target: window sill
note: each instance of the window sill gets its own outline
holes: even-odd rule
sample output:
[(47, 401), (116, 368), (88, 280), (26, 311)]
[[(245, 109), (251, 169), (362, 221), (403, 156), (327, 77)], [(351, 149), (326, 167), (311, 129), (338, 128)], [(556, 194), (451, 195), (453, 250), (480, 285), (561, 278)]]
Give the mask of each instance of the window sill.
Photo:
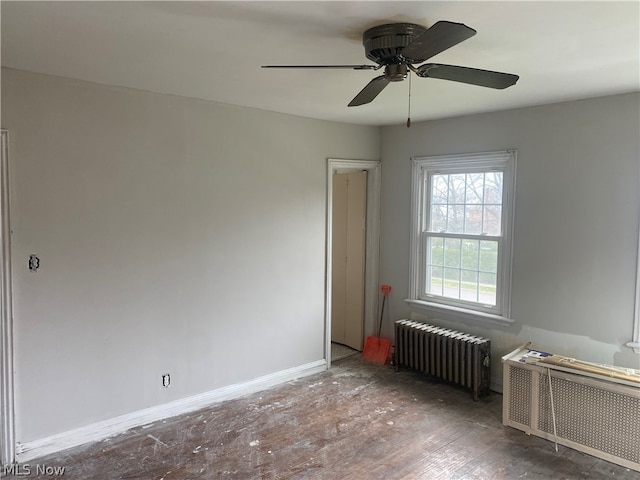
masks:
[(421, 300), (409, 299), (405, 299), (405, 302), (417, 307), (434, 312), (440, 313), (453, 314), (468, 320), (472, 320), (476, 322), (484, 323), (491, 326), (509, 326), (513, 324), (514, 320), (500, 315), (485, 313), (463, 308), (445, 305)]
[(633, 349), (635, 353), (640, 354), (640, 342), (630, 342), (626, 344), (626, 346)]

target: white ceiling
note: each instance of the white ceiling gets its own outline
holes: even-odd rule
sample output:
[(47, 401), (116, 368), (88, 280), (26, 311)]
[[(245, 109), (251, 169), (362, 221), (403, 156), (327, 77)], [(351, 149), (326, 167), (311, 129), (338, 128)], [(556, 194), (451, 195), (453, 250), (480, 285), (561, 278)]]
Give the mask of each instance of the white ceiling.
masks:
[(474, 37), (434, 57), (430, 61), (519, 74), (519, 83), (503, 91), (434, 79), (412, 78), (412, 122), (640, 90), (640, 2), (507, 2), (459, 1), (258, 2), (1, 2), (2, 66), (108, 84), (192, 97), (321, 119), (372, 125), (402, 124), (407, 120), (408, 81), (391, 84), (369, 105), (348, 108), (347, 103), (379, 72), (344, 70), (261, 70), (262, 64), (371, 64), (365, 57), (360, 35), (365, 29), (383, 23), (406, 21), (429, 26), (441, 19), (463, 23), (479, 31)]

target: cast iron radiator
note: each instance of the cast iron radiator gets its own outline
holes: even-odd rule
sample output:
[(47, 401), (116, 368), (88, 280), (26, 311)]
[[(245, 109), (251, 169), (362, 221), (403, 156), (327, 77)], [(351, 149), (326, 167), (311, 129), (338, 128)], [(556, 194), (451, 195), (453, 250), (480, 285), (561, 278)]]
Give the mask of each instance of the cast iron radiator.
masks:
[(460, 332), (447, 329), (409, 320), (403, 319), (395, 322), (395, 356), (396, 368), (406, 367), (466, 388), (472, 391), (474, 401), (478, 400), (481, 395), (489, 394), (490, 378), (490, 340)]

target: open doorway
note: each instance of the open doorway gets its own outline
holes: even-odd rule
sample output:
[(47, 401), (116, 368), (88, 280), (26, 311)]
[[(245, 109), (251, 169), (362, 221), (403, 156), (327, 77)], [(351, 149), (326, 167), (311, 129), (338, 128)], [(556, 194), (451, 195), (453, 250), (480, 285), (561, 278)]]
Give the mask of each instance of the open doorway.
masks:
[[(334, 355), (344, 356), (349, 351), (361, 351), (365, 337), (374, 332), (377, 307), (380, 203), (380, 162), (376, 161), (330, 159), (328, 163), (326, 263), (325, 343), (325, 357), (329, 368)], [(343, 232), (336, 234), (343, 246), (334, 246), (334, 235), (343, 225)], [(348, 268), (333, 268), (343, 266), (348, 249), (351, 260)], [(350, 206), (355, 206), (354, 212), (348, 213)], [(336, 264), (335, 256), (342, 259)]]
[(8, 135), (6, 130), (1, 130), (0, 135), (0, 273), (0, 469), (15, 462), (14, 406), (13, 369), (13, 338), (10, 247), (9, 206), (8, 144)]

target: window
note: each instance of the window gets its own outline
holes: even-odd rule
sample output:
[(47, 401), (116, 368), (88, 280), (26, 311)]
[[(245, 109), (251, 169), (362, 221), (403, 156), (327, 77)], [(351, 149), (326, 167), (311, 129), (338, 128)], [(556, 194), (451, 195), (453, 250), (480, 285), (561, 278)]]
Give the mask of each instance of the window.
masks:
[(510, 305), (511, 245), (513, 219), (516, 151), (417, 158), (413, 159), (411, 288), (409, 301), (428, 307), (455, 311), (499, 323), (509, 323)]
[(640, 353), (640, 232), (638, 238), (638, 254), (636, 259), (637, 261), (636, 288), (635, 308), (634, 315), (633, 338), (631, 342), (627, 343), (627, 346), (634, 349), (635, 353)]

